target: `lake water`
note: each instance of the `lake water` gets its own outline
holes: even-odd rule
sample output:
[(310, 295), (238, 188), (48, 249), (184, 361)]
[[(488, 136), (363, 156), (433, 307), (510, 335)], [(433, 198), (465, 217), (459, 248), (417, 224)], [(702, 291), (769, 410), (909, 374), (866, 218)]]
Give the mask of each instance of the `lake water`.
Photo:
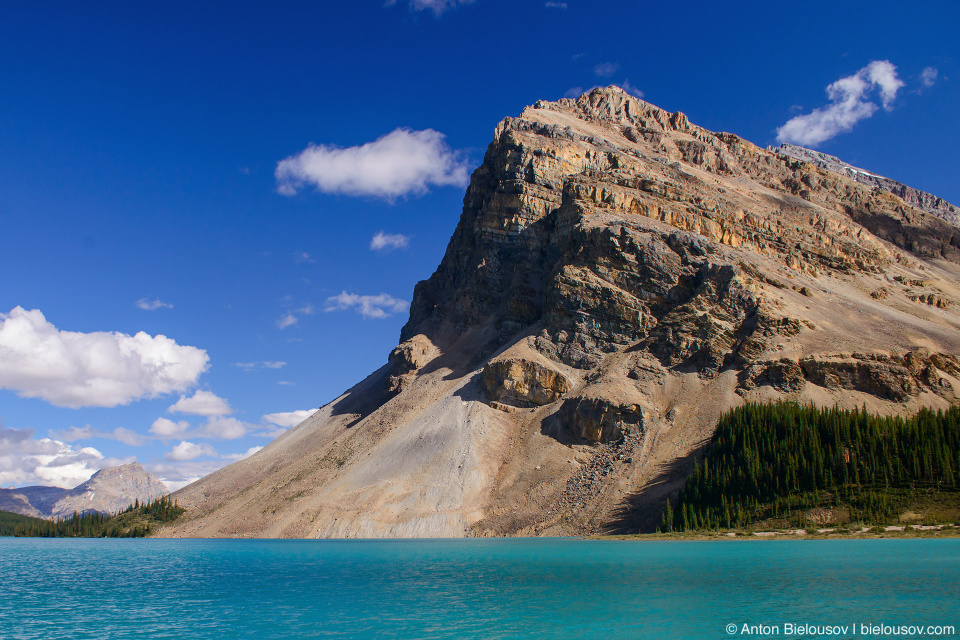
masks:
[[(92, 638), (263, 638), (594, 638), (683, 639), (781, 637), (952, 638), (960, 628), (960, 540), (717, 541), (597, 541), (570, 539), (485, 539), (410, 541), (144, 540), (0, 539), (0, 637), (21, 639)], [(900, 634), (899, 626), (920, 625), (924, 633)]]

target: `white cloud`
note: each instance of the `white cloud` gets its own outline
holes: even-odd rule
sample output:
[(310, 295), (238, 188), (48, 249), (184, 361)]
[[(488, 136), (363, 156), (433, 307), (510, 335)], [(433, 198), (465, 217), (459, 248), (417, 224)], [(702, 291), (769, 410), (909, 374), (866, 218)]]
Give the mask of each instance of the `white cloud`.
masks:
[(195, 433), (196, 437), (220, 440), (232, 440), (240, 438), (248, 434), (255, 425), (250, 425), (234, 418), (228, 417), (211, 416), (208, 420), (199, 427)]
[(921, 81), (924, 87), (931, 87), (936, 81), (938, 77), (938, 69), (931, 67), (925, 67), (921, 74)]
[(275, 369), (279, 369), (285, 366), (287, 363), (283, 361), (261, 361), (259, 362), (254, 362), (234, 363), (234, 366), (242, 369), (245, 371), (253, 371), (259, 368)]
[(64, 442), (48, 438), (37, 439), (33, 438), (33, 429), (0, 428), (0, 486), (19, 486), (34, 485), (57, 486), (65, 488), (72, 488), (89, 479), (92, 474), (106, 465), (102, 453), (91, 447), (76, 449)]
[(300, 410), (286, 412), (281, 412), (262, 415), (263, 420), (281, 427), (289, 428), (295, 426), (310, 416), (318, 410), (316, 409)]
[(87, 406), (111, 407), (190, 388), (208, 367), (209, 358), (205, 350), (190, 346), (182, 346), (163, 335), (151, 336), (141, 331), (133, 336), (117, 332), (101, 332), (83, 333), (57, 330), (39, 310), (25, 310), (19, 306), (0, 317), (0, 386), (16, 391), (20, 397), (39, 397), (55, 405), (75, 408)]
[(309, 145), (305, 150), (278, 163), (275, 173), (279, 194), (294, 195), (298, 189), (308, 184), (315, 185), (321, 192), (361, 196), (372, 196), (391, 200), (404, 195), (425, 193), (430, 185), (443, 186), (466, 186), (469, 178), (467, 164), (445, 143), (443, 134), (430, 129), (415, 131), (405, 128), (399, 128), (373, 142), (358, 146), (343, 148), (330, 145)]
[(145, 298), (140, 298), (135, 304), (136, 307), (143, 310), (154, 310), (162, 308), (173, 308), (172, 304), (164, 302), (156, 298), (152, 300), (149, 300)]
[(629, 80), (624, 80), (624, 82), (620, 85), (623, 90), (630, 95), (642, 99), (644, 96), (644, 92), (630, 83)]
[(187, 441), (181, 441), (168, 452), (164, 454), (164, 458), (171, 461), (188, 461), (203, 456), (216, 456), (216, 452), (213, 447), (207, 444), (198, 444)]
[(183, 413), (192, 415), (209, 416), (218, 416), (230, 414), (232, 410), (226, 400), (217, 396), (211, 392), (203, 390), (197, 390), (194, 395), (188, 398), (182, 395), (178, 401), (167, 409), (167, 413)]
[(401, 234), (387, 234), (382, 231), (378, 231), (373, 237), (370, 244), (370, 249), (378, 251), (383, 250), (389, 250), (408, 247), (409, 241), (409, 237)]
[(395, 313), (402, 313), (408, 310), (409, 302), (396, 298), (384, 293), (375, 296), (354, 294), (343, 291), (341, 294), (327, 298), (324, 311), (328, 312), (342, 310), (355, 309), (365, 318), (385, 318)]
[(175, 422), (163, 417), (155, 419), (148, 432), (161, 439), (171, 439), (184, 437), (191, 425), (185, 420)]
[(610, 77), (618, 70), (620, 66), (618, 63), (610, 62), (606, 62), (595, 65), (593, 70), (596, 76), (601, 77)]
[(259, 437), (275, 438), (281, 435), (289, 429), (299, 424), (317, 411), (319, 409), (312, 409), (266, 414), (262, 416), (262, 420), (271, 424), (268, 428), (252, 434)]
[(872, 62), (852, 76), (844, 77), (829, 85), (826, 90), (831, 103), (826, 107), (815, 109), (809, 114), (794, 117), (777, 130), (779, 141), (814, 147), (840, 134), (851, 130), (857, 122), (870, 117), (877, 111), (878, 105), (870, 99), (872, 93), (877, 90), (884, 109), (890, 111), (898, 90), (905, 85), (897, 76), (896, 67), (887, 60)]
[(286, 313), (277, 320), (276, 324), (279, 329), (284, 329), (297, 324), (300, 320), (291, 312)]
[(308, 304), (300, 308), (287, 312), (276, 321), (276, 326), (282, 330), (299, 323), (300, 316), (305, 315), (312, 315), (316, 313), (316, 311), (313, 306)]
[(291, 381), (281, 380), (276, 382), (278, 385), (287, 386), (293, 386), (296, 384), (295, 383)]
[(545, 5), (548, 8), (552, 8), (565, 9), (569, 8), (566, 2), (546, 2)]

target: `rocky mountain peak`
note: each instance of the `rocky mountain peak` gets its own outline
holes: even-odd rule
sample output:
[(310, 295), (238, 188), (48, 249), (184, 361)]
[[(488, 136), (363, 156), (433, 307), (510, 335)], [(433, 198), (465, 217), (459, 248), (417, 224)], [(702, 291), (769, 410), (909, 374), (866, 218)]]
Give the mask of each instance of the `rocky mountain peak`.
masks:
[(74, 512), (81, 513), (93, 511), (111, 515), (137, 502), (145, 503), (169, 494), (167, 487), (154, 475), (149, 473), (138, 462), (98, 470), (90, 479), (72, 489), (36, 486), (13, 489), (0, 489), (0, 509), (37, 517), (50, 518), (69, 518)]
[(465, 194), (460, 220), (434, 275), (416, 285), (409, 317), (387, 365), (259, 452), (180, 491), (177, 499), (191, 511), (170, 535), (383, 536), (546, 535), (632, 530), (655, 524), (665, 500), (685, 479), (723, 412), (744, 402), (786, 399), (826, 406), (864, 407), (880, 413), (912, 413), (922, 406), (946, 407), (960, 396), (960, 228), (897, 195), (780, 151), (762, 149), (733, 134), (712, 132), (609, 86), (572, 100), (542, 101), (500, 122)]

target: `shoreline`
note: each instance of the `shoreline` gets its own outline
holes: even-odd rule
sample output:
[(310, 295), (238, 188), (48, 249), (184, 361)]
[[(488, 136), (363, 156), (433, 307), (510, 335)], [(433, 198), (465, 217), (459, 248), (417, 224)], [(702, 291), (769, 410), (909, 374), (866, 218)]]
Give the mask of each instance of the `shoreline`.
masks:
[(811, 529), (755, 530), (727, 530), (719, 532), (709, 532), (705, 531), (637, 534), (601, 534), (582, 537), (587, 540), (634, 540), (638, 541), (671, 540), (679, 541), (688, 540), (695, 541), (718, 540), (780, 540), (883, 539), (919, 539), (960, 538), (960, 526), (951, 524), (941, 525), (881, 525), (850, 530), (831, 527)]

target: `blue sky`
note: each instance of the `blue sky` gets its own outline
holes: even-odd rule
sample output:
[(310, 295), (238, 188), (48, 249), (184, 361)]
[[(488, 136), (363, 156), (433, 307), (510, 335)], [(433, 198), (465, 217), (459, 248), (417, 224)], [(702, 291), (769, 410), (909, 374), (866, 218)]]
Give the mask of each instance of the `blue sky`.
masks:
[(78, 483), (103, 466), (136, 459), (177, 487), (263, 445), (307, 410), (316, 409), (381, 365), (396, 342), (415, 283), (433, 273), (459, 217), (467, 176), (480, 162), (497, 122), (539, 99), (555, 100), (598, 85), (616, 84), (712, 130), (731, 131), (762, 146), (789, 137), (960, 204), (960, 65), (960, 4), (928, 1), (922, 11), (894, 2), (696, 3), (409, 0), (351, 2), (223, 3), (9, 3), (0, 10), (0, 237), (4, 274), (0, 299), (0, 486)]

